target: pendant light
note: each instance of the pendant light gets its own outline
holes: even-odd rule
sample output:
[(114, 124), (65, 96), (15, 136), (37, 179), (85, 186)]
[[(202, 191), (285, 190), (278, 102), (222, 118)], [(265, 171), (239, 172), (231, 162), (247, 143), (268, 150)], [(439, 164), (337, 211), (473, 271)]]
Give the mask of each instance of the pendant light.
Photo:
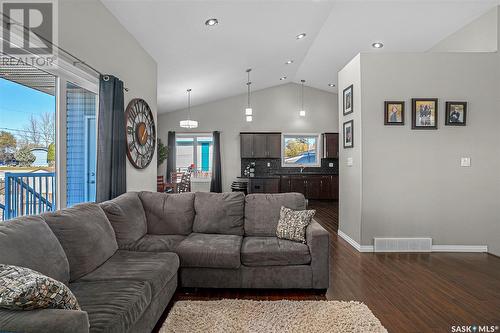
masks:
[(250, 95), (251, 93), (250, 88), (251, 84), (250, 77), (251, 68), (250, 68), (246, 70), (247, 74), (247, 84), (246, 82), (247, 88), (247, 106), (245, 110), (246, 121), (248, 122), (252, 122), (253, 120), (253, 110), (250, 105)]
[(304, 86), (305, 80), (301, 80), (301, 109), (299, 111), (299, 115), (300, 117), (304, 117), (306, 116), (306, 112), (304, 108)]
[(198, 121), (192, 120), (191, 119), (191, 89), (187, 89), (188, 99), (188, 119), (186, 120), (181, 120), (180, 123), (180, 127), (190, 129), (199, 127), (198, 126)]

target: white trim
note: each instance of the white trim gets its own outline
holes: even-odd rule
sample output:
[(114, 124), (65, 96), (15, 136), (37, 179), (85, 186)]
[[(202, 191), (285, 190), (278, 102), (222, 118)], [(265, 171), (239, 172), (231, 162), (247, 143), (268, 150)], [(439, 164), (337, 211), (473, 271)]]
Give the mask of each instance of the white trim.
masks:
[[(432, 245), (432, 249), (431, 252), (457, 252), (480, 253), (487, 253), (488, 249), (487, 245)], [(347, 242), (359, 252), (365, 253), (366, 252), (374, 252), (374, 247), (371, 245), (361, 245), (339, 229), (337, 233), (339, 236)], [(416, 253), (413, 251), (406, 251), (403, 253)], [(399, 251), (391, 251), (391, 253), (396, 253)]]
[(338, 235), (346, 241), (352, 246), (359, 252), (373, 252), (373, 246), (369, 245), (361, 245), (354, 240), (349, 236), (343, 232), (339, 229), (337, 233), (338, 233)]
[(432, 245), (432, 252), (468, 252), (477, 253), (488, 252), (488, 246), (486, 245)]

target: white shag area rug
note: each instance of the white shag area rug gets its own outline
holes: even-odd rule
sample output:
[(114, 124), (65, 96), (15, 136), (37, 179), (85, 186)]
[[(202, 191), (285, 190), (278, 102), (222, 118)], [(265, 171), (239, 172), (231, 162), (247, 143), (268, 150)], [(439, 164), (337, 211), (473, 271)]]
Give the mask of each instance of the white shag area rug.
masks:
[(224, 333), (243, 332), (253, 333), (276, 332), (337, 332), (382, 333), (387, 331), (366, 305), (358, 302), (330, 301), (261, 301), (224, 299), (219, 301), (179, 301), (175, 303), (159, 333), (168, 333), (172, 332), (179, 333), (190, 332)]

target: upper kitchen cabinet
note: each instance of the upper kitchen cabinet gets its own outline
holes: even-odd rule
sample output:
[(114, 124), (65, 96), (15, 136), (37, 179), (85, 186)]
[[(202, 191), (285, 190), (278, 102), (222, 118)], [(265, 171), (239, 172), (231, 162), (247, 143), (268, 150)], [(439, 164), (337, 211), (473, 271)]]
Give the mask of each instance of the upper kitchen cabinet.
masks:
[(339, 134), (337, 133), (324, 133), (323, 136), (323, 158), (338, 158), (339, 150)]
[(241, 158), (281, 158), (281, 133), (240, 133), (240, 146)]

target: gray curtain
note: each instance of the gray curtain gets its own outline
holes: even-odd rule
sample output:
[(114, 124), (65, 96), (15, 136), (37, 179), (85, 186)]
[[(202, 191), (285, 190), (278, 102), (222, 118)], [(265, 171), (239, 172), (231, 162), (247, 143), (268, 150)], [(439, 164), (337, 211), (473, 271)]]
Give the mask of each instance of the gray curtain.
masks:
[(169, 131), (168, 134), (168, 151), (166, 176), (167, 182), (171, 182), (171, 173), (175, 171), (176, 169), (175, 160), (176, 162), (176, 155), (175, 136), (175, 132), (173, 131)]
[(96, 191), (96, 201), (101, 202), (112, 199), (126, 192), (126, 143), (124, 101), (123, 82), (117, 78), (110, 75), (100, 75), (99, 102), (98, 125), (97, 141), (98, 139), (97, 150)]
[(212, 171), (212, 175), (210, 187), (210, 192), (214, 192), (221, 193), (222, 191), (222, 186), (221, 165), (220, 142), (220, 131), (213, 131), (213, 152)]

